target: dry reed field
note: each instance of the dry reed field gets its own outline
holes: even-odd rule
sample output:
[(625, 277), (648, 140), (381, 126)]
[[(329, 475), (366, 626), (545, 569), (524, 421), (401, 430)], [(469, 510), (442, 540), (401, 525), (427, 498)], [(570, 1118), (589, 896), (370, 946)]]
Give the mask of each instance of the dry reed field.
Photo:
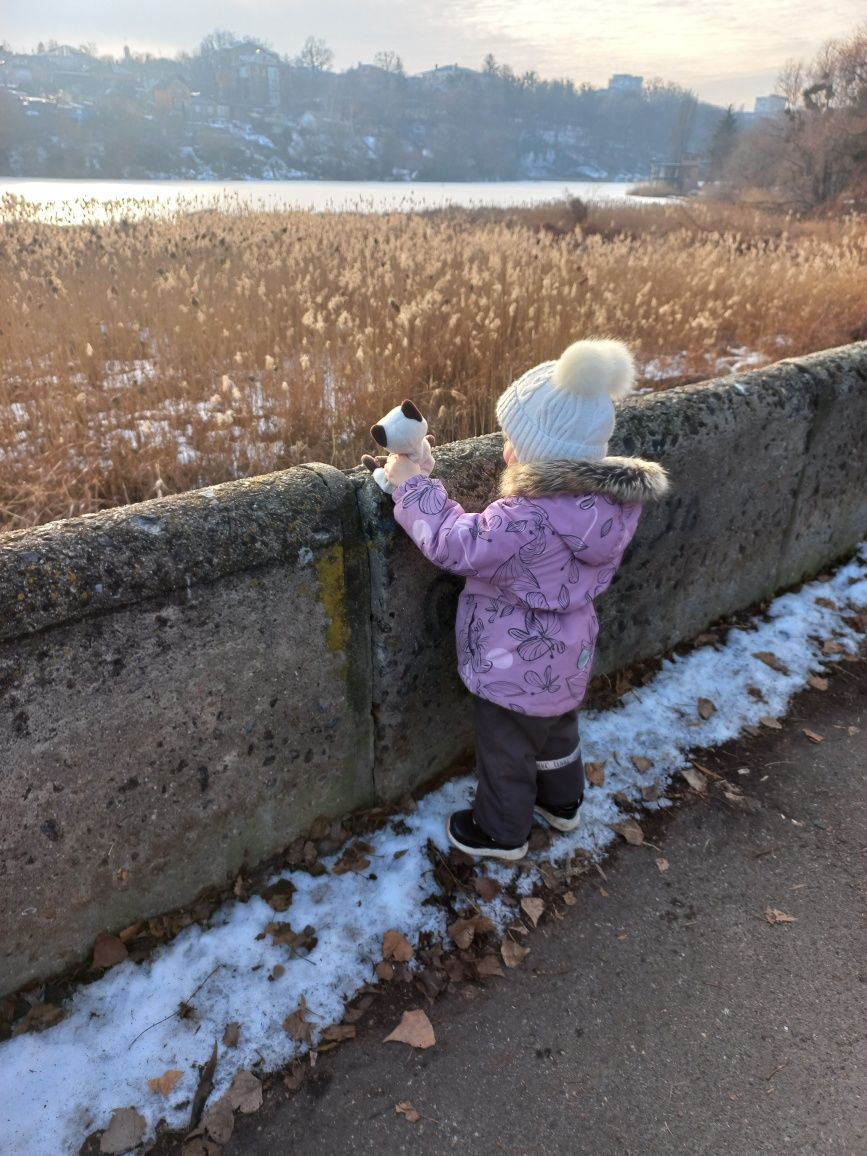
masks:
[(19, 201), (5, 199), (0, 214), (0, 292), (5, 303), (0, 330), (0, 531), (273, 470), (313, 458), (349, 468), (370, 448), (369, 424), (404, 396), (415, 398), (441, 442), (494, 429), (494, 399), (516, 375), (582, 336), (611, 335), (631, 343), (648, 387), (659, 388), (867, 337), (867, 231), (859, 217), (804, 222), (724, 205), (598, 205), (586, 216), (570, 202), (526, 210), (443, 210), (422, 214), (188, 211), (60, 226), (42, 223)]

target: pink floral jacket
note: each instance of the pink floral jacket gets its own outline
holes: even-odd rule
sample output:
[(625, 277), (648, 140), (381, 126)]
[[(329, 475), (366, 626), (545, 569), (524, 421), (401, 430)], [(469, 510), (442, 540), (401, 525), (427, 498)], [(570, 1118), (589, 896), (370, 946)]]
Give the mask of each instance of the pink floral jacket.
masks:
[(416, 474), (394, 492), (395, 517), (426, 557), (438, 567), (467, 578), (459, 603), (456, 630), (460, 676), (472, 693), (508, 709), (532, 715), (556, 716), (581, 704), (588, 686), (598, 630), (594, 600), (608, 588), (639, 522), (643, 502), (664, 496), (669, 484), (663, 467), (643, 459), (610, 457), (595, 461), (558, 461), (511, 465), (503, 473), (499, 497), (481, 513), (467, 513), (448, 496), (441, 481)]

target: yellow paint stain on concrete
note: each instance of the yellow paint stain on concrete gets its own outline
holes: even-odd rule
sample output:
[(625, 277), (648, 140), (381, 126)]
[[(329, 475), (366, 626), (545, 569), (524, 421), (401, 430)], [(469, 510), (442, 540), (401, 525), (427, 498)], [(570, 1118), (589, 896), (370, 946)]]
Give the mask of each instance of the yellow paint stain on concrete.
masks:
[(346, 595), (344, 577), (344, 551), (342, 545), (337, 544), (320, 554), (315, 563), (318, 576), (321, 602), (328, 618), (327, 645), (330, 652), (341, 652), (347, 650), (350, 634), (350, 629), (346, 603)]

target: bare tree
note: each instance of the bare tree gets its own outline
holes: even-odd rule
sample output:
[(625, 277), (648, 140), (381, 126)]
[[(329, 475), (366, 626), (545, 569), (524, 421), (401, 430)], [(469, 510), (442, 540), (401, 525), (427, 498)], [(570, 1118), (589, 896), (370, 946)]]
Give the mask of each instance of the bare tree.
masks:
[(231, 31), (223, 29), (215, 29), (202, 38), (199, 48), (199, 54), (204, 57), (211, 57), (228, 48), (232, 47), (239, 42), (239, 37)]
[(321, 38), (310, 36), (305, 41), (301, 50), (293, 61), (296, 66), (316, 72), (328, 71), (333, 63), (334, 54), (325, 41)]
[(395, 52), (391, 50), (386, 50), (375, 53), (373, 63), (378, 67), (387, 73), (400, 76), (404, 76), (404, 67), (401, 57)]
[(730, 167), (733, 178), (740, 184), (768, 190), (772, 201), (801, 212), (811, 212), (867, 188), (867, 23), (843, 39), (828, 41), (810, 62), (789, 60), (778, 76), (777, 93), (786, 101), (783, 112), (763, 119), (734, 151)]

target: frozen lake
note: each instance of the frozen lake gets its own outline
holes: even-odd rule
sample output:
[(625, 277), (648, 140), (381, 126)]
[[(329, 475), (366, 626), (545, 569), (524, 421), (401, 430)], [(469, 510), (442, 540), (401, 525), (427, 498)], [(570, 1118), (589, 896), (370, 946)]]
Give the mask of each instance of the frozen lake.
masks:
[(479, 183), (294, 181), (209, 181), (69, 180), (0, 178), (0, 197), (9, 194), (39, 206), (38, 217), (65, 223), (117, 215), (136, 216), (181, 208), (196, 210), (212, 207), (234, 208), (247, 207), (263, 210), (304, 209), (318, 211), (410, 211), (447, 205), (472, 206), (520, 206), (560, 199), (568, 195), (595, 202), (627, 199), (627, 183), (564, 181), (532, 181)]

